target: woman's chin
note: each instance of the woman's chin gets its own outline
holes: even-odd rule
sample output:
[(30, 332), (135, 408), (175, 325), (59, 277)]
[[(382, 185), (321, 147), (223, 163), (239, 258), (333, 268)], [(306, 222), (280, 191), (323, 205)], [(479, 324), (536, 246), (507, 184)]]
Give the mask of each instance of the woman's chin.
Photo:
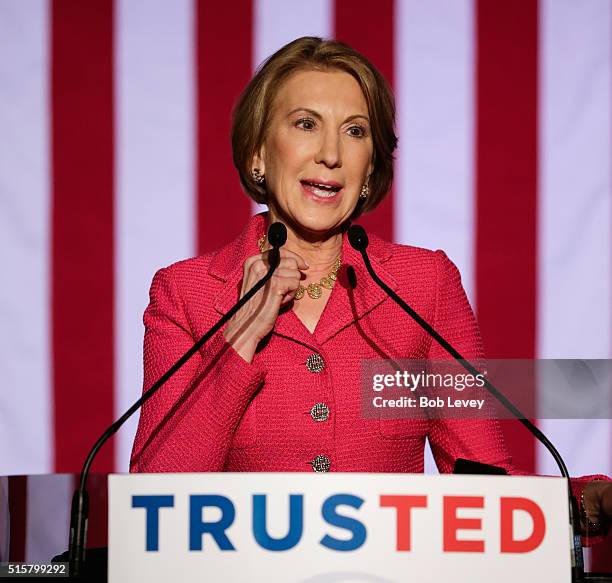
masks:
[(344, 215), (340, 212), (332, 213), (328, 212), (324, 213), (320, 212), (306, 212), (295, 217), (296, 226), (312, 234), (324, 234), (337, 229), (342, 224)]
[(344, 208), (335, 207), (330, 205), (320, 205), (302, 199), (284, 209), (280, 208), (275, 209), (275, 214), (282, 220), (287, 220), (289, 224), (293, 223), (293, 227), (313, 235), (321, 235), (336, 230), (350, 217), (350, 213)]

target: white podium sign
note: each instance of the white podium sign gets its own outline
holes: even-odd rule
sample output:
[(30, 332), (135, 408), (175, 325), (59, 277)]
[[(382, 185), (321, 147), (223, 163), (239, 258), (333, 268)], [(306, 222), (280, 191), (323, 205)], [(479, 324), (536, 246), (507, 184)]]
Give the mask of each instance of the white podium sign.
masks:
[(570, 552), (566, 482), (559, 478), (529, 477), (391, 474), (214, 473), (206, 474), (154, 474), (114, 475), (109, 477), (109, 582), (170, 582), (387, 583), (406, 581), (458, 581), (507, 583), (553, 581), (557, 583), (570, 582)]

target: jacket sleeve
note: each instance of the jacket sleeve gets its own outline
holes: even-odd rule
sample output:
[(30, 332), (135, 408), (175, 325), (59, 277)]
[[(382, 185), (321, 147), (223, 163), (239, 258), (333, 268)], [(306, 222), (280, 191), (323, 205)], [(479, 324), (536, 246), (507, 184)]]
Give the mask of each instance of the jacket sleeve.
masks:
[[(429, 438), (433, 454), (440, 473), (451, 473), (456, 459), (460, 457), (504, 468), (509, 474), (520, 475), (527, 475), (527, 473), (515, 467), (505, 444), (500, 424), (497, 419), (439, 419), (431, 421), (430, 426)], [(469, 361), (476, 364), (484, 358), (482, 343), (479, 328), (461, 283), (461, 279), (458, 269), (442, 251), (437, 251), (437, 301), (434, 328)], [(571, 479), (571, 485), (574, 496), (580, 501), (584, 486), (590, 481), (599, 479), (610, 480), (604, 475), (592, 475)], [(432, 360), (450, 360), (453, 358), (433, 339), (428, 358)], [(601, 537), (594, 536), (584, 540), (587, 545), (594, 544), (601, 541)]]
[[(252, 397), (264, 380), (264, 371), (255, 364), (249, 364), (226, 342), (221, 329), (143, 406), (131, 457), (130, 472), (166, 472), (221, 471), (236, 428)], [(191, 333), (181, 297), (172, 276), (172, 267), (158, 271), (155, 275), (150, 290), (150, 302), (144, 314), (145, 333), (144, 340), (144, 391), (152, 386), (197, 340)]]
[[(439, 470), (444, 473), (451, 473), (456, 459), (460, 457), (488, 464), (502, 467), (509, 471), (512, 467), (512, 460), (505, 445), (500, 425), (496, 419), (437, 419), (430, 422), (429, 439), (434, 457)], [(442, 251), (436, 251), (437, 273), (437, 286), (434, 328), (470, 362), (476, 363), (482, 360), (484, 356), (480, 332), (475, 318), (462, 285), (459, 271)], [(454, 358), (433, 339), (429, 354), (429, 360), (448, 361)]]

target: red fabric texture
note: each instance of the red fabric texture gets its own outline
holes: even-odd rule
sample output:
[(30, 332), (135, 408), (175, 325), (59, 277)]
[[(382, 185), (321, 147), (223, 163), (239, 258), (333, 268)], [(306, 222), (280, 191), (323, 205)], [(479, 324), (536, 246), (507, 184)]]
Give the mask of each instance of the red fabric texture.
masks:
[[(513, 465), (496, 420), (365, 419), (361, 412), (361, 366), (364, 359), (417, 359), (450, 360), (450, 356), (395, 304), (371, 279), (358, 252), (351, 248), (345, 233), (342, 248), (342, 266), (329, 300), (313, 334), (306, 328), (291, 309), (280, 314), (269, 338), (261, 344), (251, 364), (244, 361), (219, 332), (143, 407), (132, 454), (131, 472), (281, 471), (312, 471), (311, 461), (321, 453), (330, 459), (330, 472), (424, 472), (424, 443), (427, 436), (440, 472), (449, 473), (458, 457), (503, 467), (511, 473), (521, 473)], [(174, 264), (156, 273), (150, 291), (150, 303), (144, 314), (144, 388), (148, 388), (239, 299), (244, 259), (258, 253), (257, 240), (266, 232), (266, 214), (252, 217), (239, 237), (220, 250)], [(478, 326), (462, 286), (459, 271), (443, 252), (390, 243), (371, 235), (368, 251), (375, 272), (466, 358), (475, 362), (484, 357)], [(314, 403), (326, 403), (330, 412), (327, 421), (315, 422), (309, 413)], [(305, 363), (314, 352), (322, 356), (325, 365), (321, 372), (310, 372)], [(346, 275), (349, 265), (355, 270), (357, 285), (353, 290)], [(574, 491), (579, 495), (583, 481), (603, 476), (590, 476), (574, 481)]]
[[(331, 459), (331, 471), (396, 472), (423, 472), (425, 436), (429, 436), (440, 471), (450, 472), (457, 456), (506, 467), (512, 465), (496, 421), (365, 420), (361, 414), (361, 364), (364, 359), (449, 358), (368, 276), (359, 253), (353, 250), (344, 234), (341, 272), (313, 335), (290, 309), (280, 315), (270, 338), (248, 365), (219, 333), (143, 408), (132, 461), (133, 471), (309, 471), (314, 457), (322, 453)], [(147, 388), (238, 300), (244, 259), (258, 253), (257, 240), (265, 233), (266, 221), (264, 214), (253, 217), (239, 238), (220, 251), (177, 263), (158, 272), (153, 279), (150, 304), (145, 313), (145, 384)], [(460, 282), (460, 274), (444, 253), (387, 243), (373, 236), (368, 250), (374, 267), (384, 281), (405, 299), (467, 358), (479, 359), (483, 352), (476, 322)], [(329, 405), (329, 420), (317, 423), (310, 417), (310, 408), (319, 401)], [(309, 372), (305, 360), (315, 352), (322, 356), (325, 368), (319, 373)], [(355, 271), (358, 286), (352, 290), (345, 272), (349, 264)]]

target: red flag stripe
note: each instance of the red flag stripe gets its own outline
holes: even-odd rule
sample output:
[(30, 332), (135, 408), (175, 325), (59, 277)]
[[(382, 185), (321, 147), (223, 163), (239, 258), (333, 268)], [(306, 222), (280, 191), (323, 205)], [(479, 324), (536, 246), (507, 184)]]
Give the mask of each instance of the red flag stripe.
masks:
[(27, 476), (10, 476), (8, 489), (9, 499), (10, 527), (10, 532), (9, 561), (25, 561), (26, 549), (27, 496)]
[[(344, 42), (361, 52), (378, 68), (389, 83), (393, 86), (394, 80), (394, 0), (380, 0), (376, 5), (376, 9), (372, 11), (372, 4), (366, 0), (336, 0), (334, 12), (335, 18), (335, 38)], [(363, 216), (359, 221), (366, 229), (390, 241), (394, 241), (393, 216), (393, 207), (394, 189), (391, 189), (383, 202), (372, 214)], [(366, 28), (364, 28), (364, 14), (368, 15)]]
[(230, 139), (231, 111), (240, 93), (251, 77), (252, 59), (252, 2), (243, 2), (238, 9), (232, 2), (211, 2), (199, 0), (196, 9), (197, 113), (197, 170), (198, 207), (197, 214), (198, 252), (203, 253), (219, 247), (235, 237), (241, 230), (251, 214), (250, 200), (241, 191), (236, 172), (233, 166)]
[[(533, 358), (535, 354), (536, 278), (537, 123), (538, 87), (538, 1), (492, 3), (485, 0), (478, 0), (476, 11), (476, 93), (477, 97), (476, 164), (476, 306), (487, 356), (498, 358)], [(518, 423), (511, 421), (503, 424), (513, 457), (517, 465), (529, 471), (535, 471), (535, 451), (533, 439)]]
[[(113, 220), (113, 0), (82, 1), (78, 0), (55, 0), (51, 10), (51, 109), (52, 235), (51, 266), (55, 460), (55, 471), (72, 471), (79, 467), (94, 440), (113, 419), (114, 337), (113, 263), (114, 243)], [(98, 470), (112, 471), (113, 467), (113, 444), (109, 442), (98, 456)]]

